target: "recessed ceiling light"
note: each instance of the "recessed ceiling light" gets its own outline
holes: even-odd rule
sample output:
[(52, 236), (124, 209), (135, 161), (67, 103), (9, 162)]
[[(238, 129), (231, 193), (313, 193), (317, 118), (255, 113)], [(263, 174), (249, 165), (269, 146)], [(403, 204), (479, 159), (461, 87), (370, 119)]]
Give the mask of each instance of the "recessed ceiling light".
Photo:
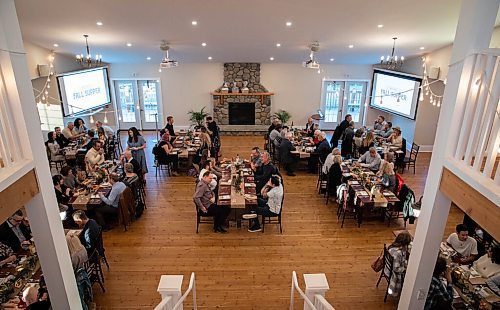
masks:
[(421, 50), (424, 50), (426, 48), (422, 46), (423, 47), (418, 48)]
[(350, 49), (354, 48), (354, 44), (353, 46), (352, 44), (348, 46)]
[(102, 26), (103, 24), (103, 23), (99, 21), (95, 23), (99, 26)]
[(204, 42), (200, 44), (203, 46), (204, 48), (207, 44)]
[(197, 25), (197, 21), (195, 20), (194, 20), (190, 23), (195, 26)]
[(58, 47), (60, 46), (56, 43), (54, 43), (53, 45), (54, 47)]
[(382, 28), (385, 26), (382, 24), (377, 25), (378, 28)]
[(334, 60), (334, 58), (330, 58), (330, 61), (333, 62)]
[(274, 59), (274, 57), (270, 57), (270, 61), (273, 61)]
[(281, 47), (281, 45), (282, 44), (278, 43), (277, 42), (276, 47)]
[(210, 55), (208, 58), (208, 60), (212, 60), (213, 59)]
[(291, 21), (287, 21), (286, 24), (287, 27), (291, 27), (292, 26), (292, 22)]
[(146, 57), (147, 60), (151, 60), (151, 57)]
[(133, 46), (132, 45), (132, 43), (127, 43), (126, 45), (129, 47)]

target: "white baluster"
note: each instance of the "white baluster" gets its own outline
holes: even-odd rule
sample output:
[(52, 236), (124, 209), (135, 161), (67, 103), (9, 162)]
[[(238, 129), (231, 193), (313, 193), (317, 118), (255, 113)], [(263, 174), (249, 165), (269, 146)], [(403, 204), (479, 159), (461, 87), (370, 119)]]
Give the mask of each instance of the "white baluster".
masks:
[[(309, 300), (314, 301), (316, 293), (324, 297), (327, 290), (329, 290), (329, 285), (325, 273), (319, 274), (304, 274), (304, 280), (306, 285), (305, 294)], [(304, 301), (304, 310), (310, 310), (311, 308)]]
[[(162, 275), (158, 286), (158, 290), (163, 299), (171, 296), (170, 307), (173, 307), (181, 297), (181, 288), (183, 279), (183, 275)], [(184, 308), (180, 305), (177, 309), (181, 310)]]

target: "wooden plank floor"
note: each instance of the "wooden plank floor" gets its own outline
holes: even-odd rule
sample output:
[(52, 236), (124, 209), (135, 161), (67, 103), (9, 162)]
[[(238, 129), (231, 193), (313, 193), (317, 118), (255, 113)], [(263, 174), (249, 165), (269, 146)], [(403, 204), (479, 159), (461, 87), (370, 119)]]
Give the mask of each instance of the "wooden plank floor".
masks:
[[(184, 274), (183, 292), (186, 288), (190, 272), (196, 272), (198, 306), (203, 309), (289, 309), (292, 270), (297, 271), (300, 283), (303, 289), (302, 273), (326, 273), (331, 288), (325, 296), (338, 309), (395, 309), (398, 303), (390, 298), (386, 304), (382, 302), (386, 285), (383, 281), (379, 288), (374, 287), (378, 276), (369, 268), (372, 261), (379, 255), (384, 243), (390, 243), (393, 239), (392, 230), (404, 228), (401, 221), (388, 227), (378, 219), (366, 220), (359, 229), (352, 220), (347, 220), (343, 230), (337, 220), (335, 203), (325, 205), (323, 197), (316, 194), (316, 176), (300, 171), (296, 177), (285, 177), (286, 192), (283, 212), (284, 230), (282, 236), (274, 225), (266, 226), (266, 233), (248, 233), (245, 226), (239, 230), (232, 226), (226, 235), (211, 232), (211, 225), (201, 225), (199, 234), (195, 234), (195, 213), (192, 199), (194, 179), (186, 176), (155, 178), (150, 152), (153, 143), (149, 143), (147, 153), (149, 157), (150, 172), (147, 176), (147, 209), (142, 217), (125, 232), (118, 227), (104, 234), (106, 253), (110, 266), (110, 271), (105, 271), (105, 294), (97, 286), (93, 286), (98, 309), (151, 309), (161, 300), (156, 290), (161, 274)], [(222, 137), (223, 157), (239, 156), (248, 158), (251, 147), (264, 144), (261, 137), (231, 137)], [(421, 153), (418, 158), (416, 175), (406, 172), (403, 176), (419, 197), (422, 193), (430, 159), (430, 153)], [(453, 208), (446, 231), (446, 235), (452, 231), (457, 221), (461, 221), (461, 212)], [(297, 298), (295, 310), (303, 307)], [(145, 134), (149, 141), (155, 137), (151, 134)]]

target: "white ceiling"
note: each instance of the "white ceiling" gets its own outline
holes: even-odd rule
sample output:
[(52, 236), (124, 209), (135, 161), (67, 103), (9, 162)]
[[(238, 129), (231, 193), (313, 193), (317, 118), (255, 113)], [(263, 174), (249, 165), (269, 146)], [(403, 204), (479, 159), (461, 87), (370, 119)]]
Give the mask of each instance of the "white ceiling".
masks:
[[(321, 63), (328, 63), (331, 57), (335, 59), (334, 63), (372, 64), (377, 62), (381, 56), (389, 54), (392, 46), (392, 36), (398, 36), (396, 54), (407, 57), (417, 55), (450, 44), (453, 40), (458, 18), (460, 1), (454, 0), (308, 0), (148, 0), (88, 0), (84, 1), (70, 0), (17, 0), (16, 5), (24, 39), (43, 47), (67, 54), (84, 53), (84, 34), (89, 34), (90, 52), (103, 54), (103, 60), (110, 63), (147, 63), (146, 56), (152, 57), (151, 63), (159, 63), (163, 56), (158, 46), (163, 38), (171, 44), (171, 57), (182, 62), (208, 62), (207, 56), (213, 56), (213, 62), (270, 62), (269, 58), (274, 57), (274, 62), (287, 63), (305, 61), (308, 56), (307, 45), (316, 39), (320, 44), (320, 50), (317, 56)], [(286, 21), (292, 21), (292, 27), (285, 27)], [(197, 20), (198, 26), (191, 25), (191, 20)], [(96, 26), (97, 21), (103, 22), (103, 26)], [(133, 43), (132, 47), (126, 47), (127, 42)], [(347, 47), (351, 44), (355, 45), (352, 50)], [(57, 48), (52, 47), (54, 43), (60, 44)], [(384, 28), (378, 28), (377, 24), (383, 24)], [(424, 51), (418, 49), (422, 46), (426, 47)], [(206, 41), (206, 48), (200, 45)], [(275, 47), (279, 41), (281, 48)]]

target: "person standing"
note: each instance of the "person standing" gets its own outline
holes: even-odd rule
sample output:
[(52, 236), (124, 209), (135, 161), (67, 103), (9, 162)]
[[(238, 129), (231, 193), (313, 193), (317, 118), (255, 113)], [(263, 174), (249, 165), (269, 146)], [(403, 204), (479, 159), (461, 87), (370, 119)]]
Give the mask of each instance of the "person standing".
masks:
[(338, 145), (338, 140), (342, 138), (344, 132), (349, 125), (352, 120), (352, 116), (350, 114), (346, 114), (345, 118), (335, 129), (331, 141), (330, 139), (330, 144), (332, 148), (336, 148)]
[(350, 122), (348, 126), (344, 131), (342, 142), (341, 150), (341, 154), (344, 158), (348, 158), (352, 157), (353, 153), (354, 137), (354, 121), (350, 121)]
[(208, 116), (206, 119), (207, 131), (210, 136), (212, 144), (212, 150), (211, 152), (213, 157), (217, 160), (220, 149), (221, 146), (220, 141), (219, 129), (215, 121), (212, 116)]
[(128, 131), (127, 150), (130, 150), (132, 154), (132, 157), (136, 159), (140, 163), (143, 175), (147, 173), (148, 171), (145, 153), (144, 150), (146, 147), (146, 142), (142, 135), (139, 132), (136, 127), (131, 127)]
[(171, 139), (170, 142), (173, 143), (176, 137), (176, 136), (173, 125), (174, 123), (174, 117), (172, 116), (168, 116), (167, 119), (167, 123), (165, 127), (165, 128), (169, 133)]
[(279, 145), (280, 162), (283, 164), (288, 176), (295, 176), (294, 169), (295, 169), (296, 159), (292, 153), (291, 155), (291, 152), (296, 150), (295, 145), (294, 147), (291, 141), (290, 141), (293, 137), (293, 133), (287, 133), (285, 137), (281, 142), (280, 147)]

